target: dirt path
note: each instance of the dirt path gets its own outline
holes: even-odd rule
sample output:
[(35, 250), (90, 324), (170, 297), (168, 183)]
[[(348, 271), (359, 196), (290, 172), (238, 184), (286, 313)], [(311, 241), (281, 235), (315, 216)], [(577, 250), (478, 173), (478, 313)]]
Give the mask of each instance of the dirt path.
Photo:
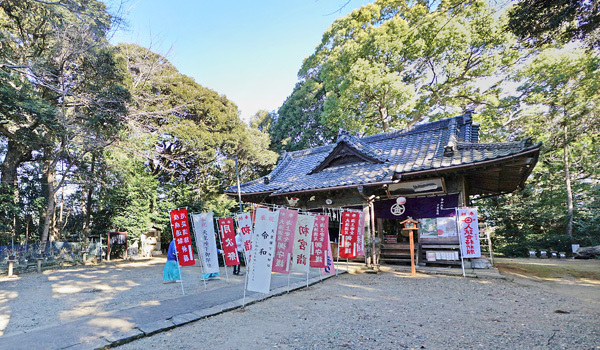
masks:
[(559, 295), (551, 290), (521, 285), (508, 280), (472, 278), (417, 274), (415, 278), (404, 272), (391, 271), (378, 274), (341, 275), (310, 287), (248, 306), (247, 308), (218, 315), (123, 345), (119, 349), (146, 349), (150, 348), (193, 349), (207, 348), (216, 349), (400, 349), (594, 349), (600, 344), (600, 307), (571, 297)]

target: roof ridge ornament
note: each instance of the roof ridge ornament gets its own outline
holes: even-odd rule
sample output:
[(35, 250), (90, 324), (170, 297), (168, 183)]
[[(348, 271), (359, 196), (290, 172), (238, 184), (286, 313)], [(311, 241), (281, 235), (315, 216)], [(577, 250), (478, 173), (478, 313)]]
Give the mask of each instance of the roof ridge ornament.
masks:
[(444, 148), (444, 156), (445, 156), (449, 157), (453, 155), (455, 150), (457, 149), (457, 132), (458, 134), (457, 120), (456, 118), (452, 118), (449, 122), (448, 127), (449, 138), (448, 142)]

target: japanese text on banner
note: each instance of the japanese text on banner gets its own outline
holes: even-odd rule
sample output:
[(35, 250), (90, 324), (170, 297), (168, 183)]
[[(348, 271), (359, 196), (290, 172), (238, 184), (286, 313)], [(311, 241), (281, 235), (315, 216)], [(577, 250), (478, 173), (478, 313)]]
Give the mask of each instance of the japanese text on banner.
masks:
[(215, 232), (213, 218), (213, 212), (197, 214), (191, 215), (199, 258), (204, 268), (204, 273), (210, 274), (219, 272), (219, 268)]
[(357, 241), (359, 218), (359, 213), (352, 211), (344, 211), (342, 215), (339, 249), (339, 257), (348, 259), (349, 258), (356, 258), (357, 254)]
[(302, 272), (308, 272), (310, 267), (310, 253), (312, 242), (313, 229), (315, 220), (315, 216), (302, 214), (298, 215), (296, 228), (295, 232), (293, 249), (292, 254), (292, 258), (291, 271)]
[(327, 239), (327, 243), (326, 262), (327, 266), (323, 268), (321, 268), (321, 273), (327, 275), (337, 274), (336, 273), (332, 252), (331, 245), (329, 239)]
[(245, 253), (246, 263), (249, 264), (251, 260), (252, 240), (252, 222), (251, 213), (243, 213), (237, 215), (238, 230), (240, 234), (244, 252)]
[(359, 213), (359, 218), (357, 238), (357, 255), (365, 255), (364, 239), (365, 235), (365, 214), (364, 210), (360, 212)]
[(221, 240), (221, 244), (223, 252), (224, 261), (226, 266), (232, 266), (240, 264), (235, 237), (233, 218), (218, 218), (219, 231)]
[(290, 260), (292, 255), (295, 233), (297, 223), (298, 213), (296, 210), (285, 209), (281, 209), (279, 216), (277, 230), (277, 237), (275, 251), (274, 262), (272, 272), (289, 273), (290, 271)]
[(461, 245), (461, 253), (463, 258), (477, 258), (481, 257), (478, 225), (477, 208), (474, 207), (470, 208), (457, 209), (458, 232)]
[(180, 266), (190, 266), (195, 264), (191, 238), (189, 228), (187, 208), (185, 208), (170, 211), (171, 224), (173, 235), (178, 256), (178, 259)]
[(248, 275), (247, 290), (265, 293), (269, 293), (270, 289), (271, 276), (274, 248), (276, 240), (276, 234), (279, 211), (271, 212), (265, 208), (258, 208), (256, 212), (256, 216), (253, 234), (253, 240), (252, 259), (248, 267)]
[(311, 254), (310, 261), (310, 267), (323, 268), (327, 267), (327, 246), (329, 245), (330, 250), (329, 235), (329, 216), (325, 215), (317, 215), (315, 221), (313, 232), (313, 238)]

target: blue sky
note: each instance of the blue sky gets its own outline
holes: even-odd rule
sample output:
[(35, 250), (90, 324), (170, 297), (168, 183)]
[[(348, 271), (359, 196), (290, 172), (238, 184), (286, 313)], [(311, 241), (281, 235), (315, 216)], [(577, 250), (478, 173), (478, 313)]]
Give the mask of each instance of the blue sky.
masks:
[(165, 55), (180, 72), (194, 78), (196, 82), (223, 95), (238, 105), (242, 119), (246, 121), (260, 109), (275, 110), (282, 104), (292, 91), (297, 80), (297, 73), (305, 57), (309, 56), (320, 42), (323, 33), (336, 19), (371, 1), (361, 0), (290, 0), (244, 1), (210, 0), (129, 0), (126, 4), (127, 12), (125, 17), (129, 25), (127, 31), (118, 31), (110, 41), (114, 44), (121, 42), (132, 42), (146, 47), (151, 46), (153, 51)]

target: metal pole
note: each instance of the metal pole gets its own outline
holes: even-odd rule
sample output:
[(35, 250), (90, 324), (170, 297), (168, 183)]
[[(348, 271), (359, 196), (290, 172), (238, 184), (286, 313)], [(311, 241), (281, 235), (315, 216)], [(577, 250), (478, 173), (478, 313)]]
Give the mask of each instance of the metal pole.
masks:
[(307, 271), (306, 276), (306, 281), (307, 285), (306, 285), (308, 289), (309, 285), (309, 276), (310, 268), (309, 266), (309, 271)]
[(216, 218), (217, 224), (217, 230), (218, 234), (217, 235), (219, 239), (219, 245), (221, 248), (221, 253), (223, 260), (226, 277), (226, 279), (229, 283), (227, 267), (225, 258), (224, 253), (221, 235), (221, 232), (219, 222), (219, 218)]
[(242, 204), (241, 194), (240, 183), (239, 175), (238, 158), (236, 153), (235, 158), (236, 171), (237, 183), (238, 196), (240, 209), (240, 214), (243, 213)]
[(462, 245), (460, 237), (460, 230), (459, 219), (457, 209), (459, 208), (455, 208), (455, 224), (457, 232), (459, 236), (459, 240), (460, 248), (459, 248), (461, 259), (461, 263), (462, 273), (463, 277), (466, 277), (465, 271), (464, 262), (463, 252)]
[(340, 222), (338, 236), (337, 254), (336, 273), (336, 277), (338, 274), (339, 265), (340, 247), (341, 243), (342, 245), (341, 238), (341, 219)]
[[(182, 291), (182, 295), (185, 295), (184, 287), (183, 285), (183, 281), (180, 264), (179, 263), (179, 257), (177, 254), (177, 248), (175, 244), (175, 254), (177, 259), (176, 263), (178, 268), (180, 280), (179, 280), (181, 285)], [(172, 228), (172, 238), (174, 242), (175, 240), (175, 238), (174, 233)]]

